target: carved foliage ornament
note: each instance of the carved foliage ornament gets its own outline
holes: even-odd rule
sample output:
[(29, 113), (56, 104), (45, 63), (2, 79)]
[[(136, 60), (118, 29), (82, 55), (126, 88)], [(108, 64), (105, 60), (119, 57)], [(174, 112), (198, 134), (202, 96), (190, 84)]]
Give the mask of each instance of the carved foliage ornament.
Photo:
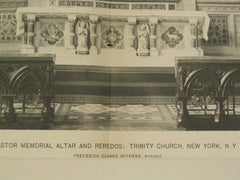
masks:
[(5, 14), (0, 14), (0, 42), (7, 41), (16, 41), (20, 39), (16, 36), (16, 31), (17, 23), (16, 19), (15, 14), (11, 13), (7, 13)]
[(61, 28), (59, 28), (54, 24), (52, 23), (47, 26), (45, 28), (41, 33), (41, 37), (43, 37), (45, 41), (49, 42), (48, 43), (48, 44), (53, 45), (58, 41), (64, 36), (63, 32), (59, 29)]
[(111, 48), (115, 48), (124, 38), (124, 35), (120, 32), (122, 31), (118, 30), (115, 26), (110, 26), (106, 29), (105, 30), (102, 35), (102, 38), (107, 46)]
[(165, 30), (165, 32), (162, 36), (162, 38), (169, 47), (174, 48), (183, 40), (183, 36), (175, 27), (171, 26), (170, 26), (166, 32)]

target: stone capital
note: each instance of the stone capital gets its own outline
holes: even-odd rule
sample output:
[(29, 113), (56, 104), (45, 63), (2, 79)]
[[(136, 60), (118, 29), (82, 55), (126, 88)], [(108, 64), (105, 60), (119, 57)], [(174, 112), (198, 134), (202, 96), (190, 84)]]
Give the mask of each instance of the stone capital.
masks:
[(90, 15), (89, 18), (92, 24), (93, 23), (97, 23), (98, 21), (98, 16), (96, 15)]
[(67, 16), (69, 21), (72, 22), (74, 22), (76, 19), (76, 15), (69, 15)]
[(158, 18), (157, 17), (153, 17), (149, 19), (150, 26), (151, 25), (156, 25), (158, 22)]
[(128, 20), (128, 24), (131, 25), (135, 25), (136, 23), (136, 18), (134, 17), (129, 17)]
[(34, 22), (36, 20), (36, 16), (33, 14), (27, 14), (26, 19), (28, 22)]
[(198, 21), (198, 19), (196, 18), (190, 18), (189, 20), (189, 24), (192, 25), (197, 25)]

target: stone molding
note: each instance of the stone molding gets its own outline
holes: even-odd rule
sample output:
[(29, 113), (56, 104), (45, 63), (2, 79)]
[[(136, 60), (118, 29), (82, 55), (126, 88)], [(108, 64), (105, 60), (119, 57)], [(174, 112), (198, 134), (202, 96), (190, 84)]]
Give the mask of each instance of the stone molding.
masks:
[(1, 9), (6, 8), (6, 9), (11, 8), (16, 8), (16, 9), (20, 7), (27, 7), (28, 5), (28, 1), (26, 0), (25, 1), (21, 1), (13, 2), (9, 1), (11, 2), (0, 2), (0, 7)]
[(240, 8), (240, 4), (198, 4), (197, 6), (197, 10), (202, 11), (210, 12), (208, 11), (222, 12), (226, 11), (227, 12), (238, 11), (239, 13)]
[(99, 8), (118, 9), (137, 9), (139, 10), (144, 9), (148, 9), (167, 10), (177, 10), (177, 5), (176, 3), (180, 1), (178, 0), (172, 0), (148, 1), (113, 1), (96, 1), (88, 0), (90, 1), (72, 0), (59, 0), (59, 2), (58, 6), (63, 7), (90, 7)]

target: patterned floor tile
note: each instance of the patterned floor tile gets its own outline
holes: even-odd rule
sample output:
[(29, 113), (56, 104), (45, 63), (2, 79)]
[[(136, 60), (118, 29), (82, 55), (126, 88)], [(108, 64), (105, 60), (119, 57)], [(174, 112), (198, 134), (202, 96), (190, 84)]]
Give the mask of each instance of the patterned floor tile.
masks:
[[(174, 105), (115, 105), (93, 104), (86, 104), (54, 103), (55, 111), (55, 117), (56, 125), (51, 126), (50, 129), (67, 130), (101, 130), (106, 131), (110, 130), (117, 131), (136, 131), (169, 130), (180, 130), (177, 127), (175, 118), (176, 114), (176, 109)], [(30, 109), (26, 111), (36, 112), (40, 113), (41, 109), (30, 110)], [(37, 129), (41, 125), (33, 123), (34, 127), (33, 129)], [(28, 124), (24, 124), (23, 128), (33, 128), (28, 126)], [(21, 108), (20, 103), (15, 107)], [(22, 110), (18, 109), (17, 112)]]
[(76, 104), (72, 104), (70, 109), (70, 113), (81, 112), (94, 114), (97, 113), (101, 113), (108, 112), (108, 106), (107, 106), (100, 104), (86, 104), (82, 105)]
[[(85, 120), (98, 120), (131, 121), (165, 121), (163, 120), (168, 121), (173, 119), (173, 115), (175, 118), (176, 111), (174, 106), (168, 105), (148, 105), (150, 106), (144, 105), (113, 105), (91, 104), (70, 104), (69, 110), (64, 112), (67, 118), (67, 120), (80, 120), (78, 121)], [(68, 105), (66, 104), (61, 105), (65, 107)], [(59, 112), (63, 114), (63, 111)], [(60, 109), (65, 109), (63, 108), (57, 108)]]

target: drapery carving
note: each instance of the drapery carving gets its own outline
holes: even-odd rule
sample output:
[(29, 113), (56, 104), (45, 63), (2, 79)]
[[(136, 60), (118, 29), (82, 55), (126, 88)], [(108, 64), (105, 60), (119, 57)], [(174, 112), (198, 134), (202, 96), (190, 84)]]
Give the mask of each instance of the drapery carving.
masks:
[(87, 21), (83, 20), (78, 20), (76, 26), (77, 45), (77, 52), (80, 53), (88, 53), (89, 51), (89, 25)]
[(149, 25), (146, 23), (142, 23), (138, 25), (137, 35), (138, 37), (138, 48), (137, 50), (138, 56), (145, 56), (149, 55), (149, 32), (150, 34)]

